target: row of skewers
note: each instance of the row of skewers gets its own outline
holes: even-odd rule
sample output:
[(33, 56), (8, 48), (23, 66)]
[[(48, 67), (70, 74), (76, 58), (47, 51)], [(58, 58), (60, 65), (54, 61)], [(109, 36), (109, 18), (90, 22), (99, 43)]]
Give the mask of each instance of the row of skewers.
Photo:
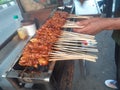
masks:
[[(20, 61), (19, 59), (19, 64), (22, 66), (34, 67), (36, 68), (39, 66), (45, 66), (49, 64), (49, 61), (64, 60), (69, 60), (82, 59), (91, 61), (95, 61), (97, 58), (97, 56), (90, 53), (95, 53), (99, 51), (96, 49), (97, 45), (97, 43), (94, 36), (90, 35), (80, 34), (72, 32), (62, 30), (62, 28), (67, 28), (64, 26), (67, 22), (68, 24), (68, 20), (66, 23), (66, 20), (69, 16), (70, 15), (66, 12), (56, 11), (53, 16), (48, 20), (46, 22), (42, 27), (37, 30), (36, 34), (28, 43), (25, 47), (21, 56)], [(75, 26), (70, 24), (69, 24), (68, 26)], [(83, 26), (82, 26), (78, 28), (83, 28)]]

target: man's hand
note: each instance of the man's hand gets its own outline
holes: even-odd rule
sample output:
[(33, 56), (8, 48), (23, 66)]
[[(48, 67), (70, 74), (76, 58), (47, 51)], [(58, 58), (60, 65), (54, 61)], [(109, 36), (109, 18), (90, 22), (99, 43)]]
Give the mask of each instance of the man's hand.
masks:
[(108, 22), (106, 23), (106, 20), (105, 18), (91, 18), (89, 19), (80, 21), (76, 23), (77, 25), (84, 26), (84, 28), (78, 29), (74, 29), (73, 31), (80, 33), (86, 34), (90, 34), (94, 35), (100, 32), (105, 29), (106, 29), (106, 28), (108, 24), (107, 23), (110, 23)]

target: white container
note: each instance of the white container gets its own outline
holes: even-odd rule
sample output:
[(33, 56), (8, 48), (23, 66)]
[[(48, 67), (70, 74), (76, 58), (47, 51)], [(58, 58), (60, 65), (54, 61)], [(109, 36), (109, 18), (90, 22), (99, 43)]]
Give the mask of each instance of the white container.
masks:
[(30, 20), (28, 21), (22, 21), (21, 24), (22, 22), (22, 27), (25, 28), (28, 34), (28, 36), (34, 36), (36, 32), (36, 26), (34, 22)]

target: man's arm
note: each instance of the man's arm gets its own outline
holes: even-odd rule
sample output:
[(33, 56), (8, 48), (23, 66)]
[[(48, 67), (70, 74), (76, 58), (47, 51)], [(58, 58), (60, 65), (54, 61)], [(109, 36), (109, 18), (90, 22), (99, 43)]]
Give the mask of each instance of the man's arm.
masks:
[(78, 25), (83, 26), (84, 26), (84, 28), (78, 29), (77, 29), (72, 30), (79, 33), (90, 34), (96, 34), (104, 30), (111, 30), (115, 29), (116, 30), (120, 30), (120, 18), (92, 18), (90, 19), (77, 22)]

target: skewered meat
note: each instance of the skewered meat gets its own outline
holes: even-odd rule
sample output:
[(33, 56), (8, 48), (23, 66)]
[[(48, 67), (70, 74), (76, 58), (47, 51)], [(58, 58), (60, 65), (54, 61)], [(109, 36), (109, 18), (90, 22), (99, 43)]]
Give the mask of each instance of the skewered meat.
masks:
[(36, 68), (39, 66), (37, 65), (43, 66), (48, 65), (49, 57), (50, 52), (52, 52), (52, 48), (53, 44), (57, 41), (59, 36), (60, 36), (62, 32), (61, 28), (64, 24), (68, 15), (68, 14), (69, 13), (65, 12), (58, 11), (54, 13), (53, 17), (46, 21), (46, 23), (38, 30), (37, 31), (35, 37), (30, 40), (24, 49), (21, 57), (19, 61), (19, 64), (22, 66), (31, 66)]

